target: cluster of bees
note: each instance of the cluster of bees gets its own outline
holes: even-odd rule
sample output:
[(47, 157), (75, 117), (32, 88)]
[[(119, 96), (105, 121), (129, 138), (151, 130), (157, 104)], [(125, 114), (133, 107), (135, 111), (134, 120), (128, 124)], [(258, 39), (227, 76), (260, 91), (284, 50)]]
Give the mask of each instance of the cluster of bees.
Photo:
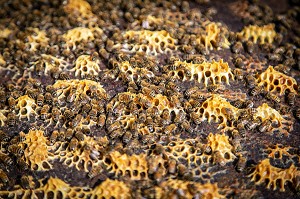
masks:
[[(255, 116), (257, 109), (262, 103), (266, 103), (281, 115), (290, 118), (295, 129), (279, 139), (283, 145), (289, 145), (291, 139), (298, 145), (297, 131), (300, 119), (299, 84), (285, 91), (267, 90), (267, 85), (258, 83), (258, 77), (270, 64), (280, 74), (295, 78), (299, 82), (300, 56), (300, 31), (295, 20), (299, 14), (299, 6), (293, 6), (284, 14), (275, 14), (269, 6), (255, 1), (229, 4), (225, 6), (242, 19), (245, 26), (252, 25), (258, 29), (270, 26), (275, 36), (264, 41), (251, 38), (245, 39), (242, 34), (231, 30), (223, 23), (214, 22), (217, 12), (223, 13), (212, 6), (212, 2), (206, 1), (189, 2), (172, 0), (168, 1), (127, 1), (115, 0), (108, 2), (100, 1), (69, 0), (63, 3), (56, 1), (26, 1), (18, 2), (13, 0), (4, 3), (0, 13), (1, 28), (5, 30), (0, 35), (0, 71), (4, 76), (0, 88), (0, 178), (2, 189), (11, 189), (18, 183), (24, 189), (34, 189), (34, 184), (31, 175), (35, 173), (24, 160), (24, 150), (29, 147), (22, 144), (29, 130), (38, 129), (42, 130), (48, 142), (47, 147), (54, 147), (59, 143), (66, 143), (67, 151), (82, 153), (86, 149), (80, 145), (88, 138), (102, 138), (107, 140), (104, 151), (96, 151), (103, 157), (117, 151), (129, 158), (136, 154), (147, 154), (151, 157), (147, 161), (149, 168), (145, 184), (136, 185), (134, 181), (121, 175), (111, 176), (99, 167), (91, 165), (86, 176), (86, 185), (95, 179), (99, 184), (107, 178), (115, 178), (130, 184), (133, 194), (144, 193), (146, 197), (154, 197), (149, 188), (167, 183), (166, 196), (182, 196), (183, 189), (166, 181), (169, 176), (188, 182), (203, 180), (197, 169), (192, 172), (187, 162), (190, 154), (198, 154), (198, 149), (185, 153), (179, 146), (174, 153), (167, 151), (173, 144), (188, 139), (197, 140), (199, 153), (207, 155), (212, 166), (220, 172), (232, 174), (240, 178), (264, 158), (253, 150), (265, 148), (268, 141), (273, 143), (278, 141), (271, 132), (279, 124), (272, 118), (266, 119)], [(230, 108), (221, 109), (227, 120), (226, 128), (220, 129), (212, 122), (206, 122), (207, 118), (216, 116), (202, 115), (204, 102), (213, 96), (220, 96), (228, 101), (238, 111), (238, 115)], [(210, 78), (215, 71), (206, 71), (202, 74), (207, 78), (208, 82), (197, 81), (199, 73), (185, 65), (218, 63), (227, 63), (232, 73), (229, 81), (220, 76), (215, 85)], [(231, 152), (235, 157), (233, 172), (219, 150), (215, 152), (207, 144), (209, 132), (228, 136)], [(189, 194), (199, 197), (200, 191), (195, 191), (188, 184)], [(265, 139), (266, 134), (269, 140), (255, 144), (250, 138)], [(211, 174), (212, 182), (219, 182), (220, 187), (224, 187), (217, 176)], [(231, 182), (234, 190), (242, 189), (237, 197), (242, 196), (243, 188)], [(156, 49), (165, 49), (168, 42), (173, 44), (169, 51), (160, 51)], [(293, 184), (291, 189), (299, 189), (299, 180)], [(182, 153), (182, 157), (174, 158), (167, 157), (178, 153)], [(104, 158), (105, 165), (109, 165), (112, 160)], [(75, 32), (80, 36), (74, 38), (69, 33)], [(213, 118), (213, 121), (221, 121), (225, 118)], [(256, 62), (259, 66), (253, 67), (250, 62)], [(79, 175), (75, 174), (73, 179), (79, 179)], [(69, 173), (61, 180), (67, 180)], [(202, 9), (203, 4), (210, 9)], [(149, 36), (160, 35), (156, 39)], [(210, 173), (209, 168), (202, 173)], [(88, 75), (87, 71), (96, 71)], [(62, 172), (54, 167), (55, 172)], [(16, 173), (11, 172), (17, 167)], [(135, 192), (135, 186), (140, 188)], [(199, 4), (196, 9), (191, 8)], [(244, 183), (251, 183), (250, 179)], [(165, 160), (159, 163), (160, 158)]]

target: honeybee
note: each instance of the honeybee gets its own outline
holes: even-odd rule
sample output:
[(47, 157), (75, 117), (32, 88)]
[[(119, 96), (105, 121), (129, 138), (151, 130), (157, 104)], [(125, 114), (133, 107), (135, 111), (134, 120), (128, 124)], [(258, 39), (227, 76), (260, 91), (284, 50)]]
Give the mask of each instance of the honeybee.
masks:
[(89, 104), (85, 104), (81, 107), (83, 108), (81, 109), (83, 114), (87, 114), (91, 109), (91, 105)]
[(74, 136), (69, 143), (69, 149), (72, 151), (76, 150), (74, 149), (77, 148), (78, 144), (78, 141)]
[(59, 74), (59, 78), (63, 80), (69, 80), (70, 78), (69, 74), (66, 73), (66, 72), (62, 72)]
[(255, 88), (256, 84), (256, 79), (251, 75), (246, 75), (245, 80), (246, 78), (246, 82), (249, 88)]
[(168, 109), (164, 109), (161, 116), (162, 120), (162, 123), (165, 125), (170, 123), (171, 122), (171, 118), (170, 113)]
[(39, 106), (43, 106), (44, 100), (44, 95), (43, 94), (39, 94), (37, 97), (37, 105)]
[(271, 128), (272, 124), (272, 121), (267, 119), (268, 120), (266, 120), (259, 126), (258, 130), (262, 133), (267, 131)]
[(295, 100), (296, 96), (295, 94), (290, 92), (291, 93), (288, 93), (287, 97), (287, 101), (290, 106), (293, 106), (295, 104)]
[(250, 130), (252, 130), (256, 128), (259, 124), (257, 121), (251, 121), (246, 124), (245, 125), (245, 129)]
[(149, 117), (149, 115), (146, 119), (146, 121), (147, 127), (150, 132), (153, 132), (154, 130), (154, 123), (152, 117)]
[(298, 108), (300, 107), (296, 108), (295, 113), (295, 117), (298, 119), (300, 119), (300, 108)]
[(18, 167), (21, 171), (25, 171), (28, 170), (29, 166), (28, 165), (24, 160), (25, 159), (19, 158), (18, 157), (17, 162)]
[(55, 92), (55, 88), (51, 85), (47, 85), (46, 88), (46, 92), (49, 92), (52, 96), (52, 92), (53, 94)]
[(226, 164), (226, 162), (220, 151), (219, 152), (218, 150), (213, 153), (214, 162), (215, 162), (221, 165), (221, 166), (225, 166)]
[(117, 129), (113, 131), (110, 133), (110, 137), (113, 139), (120, 137), (124, 134), (124, 131), (123, 130), (119, 128), (120, 129)]
[(181, 127), (188, 132), (191, 133), (193, 132), (193, 129), (190, 124), (186, 119), (185, 122), (184, 120), (181, 124)]
[(52, 104), (53, 98), (51, 93), (47, 92), (46, 92), (44, 97), (44, 101), (48, 104)]
[(85, 138), (83, 132), (82, 134), (81, 130), (77, 130), (75, 133), (75, 137), (76, 137), (78, 141), (84, 141)]
[(177, 164), (176, 160), (172, 159), (171, 158), (168, 162), (168, 172), (172, 174), (175, 174), (176, 170), (176, 166)]
[(155, 97), (155, 90), (149, 89), (151, 88), (143, 87), (142, 89), (142, 93), (147, 96), (151, 97)]
[(186, 116), (183, 110), (180, 110), (176, 115), (174, 119), (174, 122), (177, 124), (182, 123), (184, 120)]
[(10, 112), (9, 114), (8, 112), (7, 119), (7, 123), (9, 126), (13, 126), (15, 124), (16, 120), (16, 115), (14, 113)]
[(9, 182), (9, 179), (6, 173), (1, 169), (0, 170), (0, 178), (3, 183), (6, 184)]
[(170, 134), (174, 132), (177, 128), (178, 127), (174, 124), (171, 124), (167, 126), (164, 128), (164, 133), (166, 134)]
[(49, 141), (50, 139), (50, 145), (54, 145), (54, 144), (57, 140), (59, 133), (57, 130), (54, 130), (51, 135)]
[(244, 103), (245, 108), (248, 109), (253, 107), (254, 105), (253, 101), (249, 100), (246, 100)]
[(237, 100), (233, 102), (233, 106), (239, 109), (241, 109), (243, 107), (244, 103), (244, 101), (239, 99), (237, 99)]
[(241, 42), (236, 42), (232, 47), (232, 52), (238, 54), (243, 50), (243, 46)]
[(196, 87), (193, 87), (185, 91), (184, 95), (189, 98), (190, 96), (199, 90), (199, 88), (195, 86)]
[(191, 119), (194, 123), (198, 125), (199, 124), (201, 123), (201, 119), (199, 115), (195, 112), (192, 112), (190, 115)]
[(166, 88), (169, 89), (173, 90), (177, 92), (180, 92), (180, 87), (173, 82), (172, 83), (171, 81), (167, 83)]
[(14, 109), (16, 104), (16, 100), (12, 97), (9, 97), (8, 100), (8, 105), (10, 109)]
[(71, 140), (73, 136), (73, 129), (69, 128), (68, 128), (65, 133), (65, 139), (67, 140)]
[(10, 136), (5, 133), (4, 131), (0, 130), (0, 141), (3, 142), (8, 142), (10, 140)]
[(66, 100), (67, 102), (71, 103), (75, 100), (76, 96), (76, 92), (77, 88), (74, 86), (72, 86), (70, 90), (70, 92), (67, 97)]
[(201, 105), (201, 104), (198, 100), (190, 99), (189, 102), (192, 106), (194, 108), (200, 107)]
[(254, 108), (248, 108), (247, 111), (250, 117), (251, 117), (258, 111)]
[(233, 73), (235, 76), (237, 80), (243, 80), (244, 76), (242, 70), (237, 68), (238, 69), (234, 69)]
[(117, 121), (115, 122), (109, 126), (107, 130), (109, 131), (107, 132), (111, 132), (117, 129), (121, 128), (121, 122), (119, 121)]
[(98, 113), (98, 111), (94, 108), (92, 108), (89, 113), (89, 115), (92, 120), (96, 120)]
[(225, 108), (225, 114), (228, 120), (230, 121), (234, 121), (235, 120), (234, 115), (231, 109), (229, 108)]
[(130, 143), (129, 142), (132, 138), (132, 133), (130, 131), (126, 131), (123, 136), (122, 141), (126, 144)]
[(40, 111), (40, 116), (42, 120), (44, 120), (48, 118), (48, 112), (50, 108), (49, 105), (44, 105)]
[(105, 59), (108, 60), (110, 55), (109, 54), (105, 49), (106, 48), (101, 48), (99, 51), (100, 56)]
[(12, 144), (14, 145), (10, 145), (8, 148), (8, 151), (16, 156), (22, 156), (24, 152), (24, 151), (21, 147), (16, 144)]
[(2, 153), (0, 153), (0, 161), (1, 161), (5, 164), (9, 166), (12, 166), (13, 164), (13, 159), (7, 155)]
[(207, 90), (210, 92), (215, 92), (219, 90), (220, 89), (222, 89), (222, 86), (218, 84), (214, 85), (209, 85), (207, 86)]
[(61, 128), (58, 135), (57, 140), (60, 141), (65, 141), (66, 128), (65, 130), (65, 128)]
[(22, 188), (25, 189), (29, 189), (33, 188), (33, 186), (34, 182), (31, 180), (30, 179), (28, 176), (24, 175), (23, 175), (20, 180)]
[(100, 116), (98, 118), (97, 122), (97, 126), (101, 128), (105, 125), (106, 117), (106, 115), (104, 114), (100, 114)]
[(256, 96), (262, 93), (263, 89), (262, 87), (258, 86), (257, 86), (253, 88), (250, 93), (252, 96)]
[(142, 97), (139, 99), (139, 101), (143, 107), (147, 108), (146, 109), (151, 107), (152, 105), (151, 101), (149, 99)]
[(289, 73), (291, 69), (291, 68), (285, 65), (281, 64), (279, 64), (279, 65), (274, 67), (274, 69), (285, 74), (289, 74)]
[(84, 117), (80, 114), (77, 114), (73, 120), (72, 121), (71, 125), (73, 128), (77, 126), (81, 121), (83, 118)]
[(281, 100), (280, 99), (278, 96), (273, 94), (269, 92), (267, 92), (266, 97), (268, 99), (273, 101), (277, 103), (280, 103)]
[(60, 72), (59, 68), (55, 67), (54, 67), (50, 69), (50, 74), (53, 79), (58, 79), (60, 74)]
[(96, 166), (97, 167), (93, 167), (91, 170), (90, 172), (89, 170), (88, 177), (91, 179), (97, 176), (97, 175), (101, 174), (102, 169), (101, 166)]
[(0, 92), (0, 102), (4, 103), (6, 100), (6, 92), (2, 90)]
[(245, 170), (247, 161), (247, 158), (241, 155), (239, 155), (238, 160), (235, 166), (236, 170), (239, 172), (241, 172)]
[(68, 119), (71, 119), (74, 115), (74, 114), (70, 109), (66, 109), (64, 112), (64, 116)]
[(52, 110), (52, 119), (56, 122), (59, 120), (60, 112), (58, 108), (57, 107), (53, 107)]

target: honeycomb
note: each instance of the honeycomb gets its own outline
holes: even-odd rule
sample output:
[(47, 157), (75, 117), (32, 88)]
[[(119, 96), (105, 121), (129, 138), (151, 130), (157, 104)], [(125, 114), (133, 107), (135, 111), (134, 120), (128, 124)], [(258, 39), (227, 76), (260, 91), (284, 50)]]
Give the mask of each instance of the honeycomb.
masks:
[[(187, 80), (195, 80), (200, 83), (204, 83), (205, 86), (208, 86), (210, 84), (217, 84), (223, 82), (224, 82), (229, 85), (229, 80), (234, 78), (234, 77), (228, 64), (222, 60), (216, 61), (213, 60), (211, 63), (207, 62), (206, 62), (199, 64), (190, 63), (179, 61), (174, 62), (174, 66), (179, 68), (181, 68), (176, 70), (169, 73), (170, 76), (173, 76), (184, 81)], [(188, 70), (188, 74), (186, 71), (184, 70)]]
[(99, 62), (98, 60), (94, 61), (92, 60), (92, 56), (88, 55), (82, 55), (78, 57), (75, 63), (75, 67), (72, 69), (70, 70), (75, 71), (75, 76), (83, 78), (89, 75), (97, 76), (99, 74), (100, 70)]
[(99, 83), (91, 80), (80, 80), (75, 79), (71, 80), (60, 80), (56, 81), (53, 85), (53, 88), (57, 90), (56, 91), (59, 101), (65, 99), (72, 88), (76, 89), (75, 92), (75, 97), (74, 102), (80, 101), (80, 94), (85, 94), (88, 96), (95, 95), (100, 99), (107, 99), (108, 97), (105, 90), (103, 88)]
[(295, 158), (296, 160), (296, 161), (300, 162), (300, 156), (291, 152), (292, 149), (293, 151), (293, 148), (289, 146), (284, 146), (280, 144), (276, 144), (275, 146), (269, 146), (265, 149), (263, 150), (268, 154), (268, 158), (271, 159), (283, 159), (284, 157), (285, 156), (291, 159)]
[(36, 51), (38, 50), (38, 46), (47, 46), (48, 42), (49, 42), (49, 38), (47, 36), (46, 32), (44, 30), (40, 30), (37, 28), (28, 28), (27, 31), (32, 34), (29, 34), (27, 37), (27, 39), (30, 44), (30, 50), (32, 51)]
[(26, 147), (24, 151), (24, 158), (26, 162), (30, 167), (30, 168), (34, 170), (41, 171), (52, 169), (52, 165), (50, 162), (51, 158), (52, 160), (53, 158), (52, 154), (48, 151), (47, 139), (44, 135), (44, 132), (41, 130), (30, 130), (28, 134), (26, 134), (25, 138), (26, 138), (24, 142), (21, 143), (26, 146)]
[(130, 189), (122, 182), (116, 180), (112, 180), (108, 179), (106, 180), (100, 185), (92, 189), (88, 187), (75, 187), (71, 186), (58, 178), (50, 177), (45, 184), (38, 188), (34, 189), (18, 189), (11, 191), (4, 191), (0, 193), (0, 196), (11, 198), (20, 198), (24, 199), (29, 197), (33, 198), (37, 198), (41, 196), (41, 193), (44, 197), (51, 198), (86, 198), (88, 197), (93, 198), (97, 198), (99, 197), (107, 199), (110, 198), (130, 198)]
[(112, 151), (114, 152), (110, 153), (108, 157), (111, 162), (109, 166), (108, 164), (108, 168), (110, 171), (110, 168), (115, 175), (124, 176), (128, 176), (130, 179), (135, 180), (139, 180), (146, 179), (148, 178), (147, 174), (148, 170), (148, 167), (146, 159), (146, 154), (142, 154), (129, 156), (126, 154), (121, 154), (117, 151)]
[[(156, 198), (160, 198), (164, 199), (167, 198), (176, 197), (176, 194), (183, 196), (186, 198), (192, 198), (201, 196), (201, 197), (206, 199), (211, 198), (224, 198), (224, 196), (219, 193), (219, 189), (216, 183), (214, 184), (206, 183), (208, 184), (202, 184), (194, 182), (188, 182), (180, 180), (169, 179), (169, 180), (162, 182), (159, 187), (156, 188)], [(175, 191), (171, 191), (173, 190), (180, 190), (180, 192), (179, 193)], [(189, 188), (192, 187), (194, 188)]]
[(251, 40), (255, 43), (259, 43), (258, 42), (262, 44), (267, 43), (273, 43), (274, 40), (276, 36), (275, 25), (273, 24), (270, 24), (262, 26), (250, 25), (248, 26), (243, 28), (243, 30), (237, 34), (241, 36), (246, 40)]
[(204, 101), (200, 108), (196, 108), (195, 113), (200, 117), (201, 121), (205, 121), (206, 119), (208, 123), (209, 123), (213, 121), (219, 123), (220, 123), (218, 127), (219, 128), (228, 128), (233, 127), (233, 123), (234, 122), (229, 119), (229, 114), (233, 114), (232, 115), (235, 121), (238, 118), (239, 114), (239, 109), (238, 109), (230, 104), (226, 99), (218, 95), (214, 95), (205, 101)]
[[(222, 29), (219, 27), (220, 25), (216, 23), (209, 23), (206, 27), (206, 29), (205, 34), (201, 35), (198, 39), (197, 42), (204, 45), (207, 52), (209, 52), (209, 50), (213, 50), (214, 48), (221, 49), (221, 47), (224, 48), (229, 48), (230, 44), (228, 40), (225, 36), (226, 32), (228, 32), (225, 28)], [(216, 47), (214, 46), (219, 45)], [(220, 45), (219, 43), (220, 41)]]
[(136, 81), (141, 81), (141, 76), (146, 76), (144, 77), (150, 78), (154, 76), (153, 72), (150, 71), (145, 68), (135, 68), (127, 61), (123, 62), (119, 65), (119, 70), (124, 74), (125, 74), (129, 81), (135, 81), (135, 77), (137, 74), (138, 78)]
[(234, 161), (234, 159), (237, 157), (233, 154), (233, 150), (234, 148), (229, 142), (229, 137), (223, 134), (215, 134), (210, 133), (208, 136), (208, 142), (207, 146), (209, 146), (212, 150), (213, 153), (217, 153), (216, 152), (220, 153), (220, 158), (216, 158), (216, 156), (214, 161), (222, 165), (225, 165), (226, 163)]
[(102, 35), (104, 31), (97, 27), (93, 28), (77, 27), (70, 30), (69, 30), (62, 36), (63, 38), (66, 42), (69, 47), (71, 47), (72, 50), (75, 50), (77, 45), (82, 42), (93, 41), (95, 38), (95, 34), (97, 34)]
[(283, 169), (272, 166), (269, 159), (263, 159), (257, 166), (256, 164), (255, 170), (248, 176), (251, 177), (251, 181), (254, 181), (256, 185), (257, 184), (259, 185), (265, 183), (267, 188), (275, 190), (278, 189), (283, 192), (285, 191), (285, 186), (286, 182), (295, 183), (297, 177), (298, 179), (300, 174), (300, 173), (296, 166), (293, 164), (287, 169)]
[(107, 140), (104, 138), (100, 140), (97, 140), (93, 138), (88, 136), (84, 136), (84, 141), (81, 141), (78, 145), (74, 150), (71, 150), (70, 147), (67, 142), (56, 142), (55, 146), (49, 147), (49, 152), (50, 152), (61, 162), (65, 165), (69, 167), (73, 167), (80, 171), (83, 171), (88, 172), (90, 169), (91, 165), (98, 166), (102, 163), (102, 159), (100, 158), (101, 152), (105, 149)]
[(20, 120), (21, 119), (26, 118), (28, 121), (32, 119), (31, 118), (36, 116), (37, 114), (36, 110), (37, 106), (34, 99), (30, 98), (28, 95), (24, 95), (20, 97), (15, 101), (17, 102), (16, 107), (18, 111), (17, 114), (17, 118), (18, 116)]
[(272, 128), (271, 132), (273, 133), (278, 131), (281, 134), (288, 136), (290, 131), (294, 130), (293, 129), (293, 125), (294, 121), (286, 116), (282, 116), (279, 112), (271, 107), (266, 103), (264, 103), (256, 109), (256, 112), (253, 117), (255, 118), (253, 119), (259, 119), (263, 122), (267, 120), (271, 120), (274, 125)]
[(298, 88), (296, 80), (292, 77), (286, 75), (282, 73), (277, 71), (271, 66), (270, 65), (267, 69), (258, 76), (257, 81), (258, 85), (264, 87), (266, 91), (275, 92), (281, 95), (285, 94), (286, 91), (290, 92), (298, 94), (297, 93), (297, 88)]
[(168, 32), (164, 30), (158, 31), (151, 31), (147, 30), (137, 31), (133, 31), (129, 30), (131, 31), (126, 31), (123, 36), (128, 43), (124, 43), (122, 46), (123, 51), (126, 52), (130, 53), (143, 52), (150, 55), (165, 54), (171, 54), (172, 50), (176, 50), (177, 46), (176, 47), (177, 41), (173, 38), (172, 38)]
[(36, 68), (36, 65), (41, 65), (45, 67), (41, 69), (43, 70), (40, 72), (46, 75), (50, 75), (53, 70), (57, 69), (58, 71), (62, 71), (67, 70), (68, 64), (66, 61), (60, 58), (55, 57), (51, 55), (45, 54), (41, 54), (41, 57), (36, 61), (31, 63), (32, 66), (35, 67), (36, 72), (40, 73), (39, 69)]

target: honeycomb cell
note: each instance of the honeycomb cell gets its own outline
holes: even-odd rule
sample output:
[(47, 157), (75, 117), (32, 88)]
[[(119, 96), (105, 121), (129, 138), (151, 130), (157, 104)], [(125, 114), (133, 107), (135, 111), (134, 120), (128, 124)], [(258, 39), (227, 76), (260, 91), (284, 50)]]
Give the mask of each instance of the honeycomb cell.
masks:
[(263, 25), (265, 26), (250, 25), (243, 28), (243, 30), (237, 34), (241, 36), (246, 40), (251, 40), (255, 43), (259, 43), (258, 42), (262, 44), (267, 43), (273, 43), (274, 39), (275, 38), (277, 34), (275, 30), (275, 25), (273, 24)]
[(251, 177), (251, 181), (253, 181), (258, 185), (263, 184), (265, 183), (267, 188), (275, 190), (278, 189), (282, 192), (284, 192), (286, 183), (289, 182), (293, 184), (293, 186), (297, 178), (299, 178), (300, 174), (299, 170), (295, 166), (293, 163), (289, 168), (285, 169), (275, 167), (270, 164), (270, 160), (268, 159), (263, 159), (257, 166), (256, 164), (255, 170), (248, 176)]
[(269, 66), (266, 70), (259, 75), (257, 79), (258, 86), (263, 86), (267, 92), (268, 91), (278, 93), (279, 95), (283, 95), (287, 92), (285, 91), (291, 92), (297, 94), (298, 84), (297, 86), (297, 81), (293, 78), (289, 76), (277, 71), (271, 66)]
[(29, 32), (29, 33), (27, 37), (28, 43), (30, 46), (30, 50), (32, 51), (36, 51), (39, 49), (39, 45), (40, 46), (46, 47), (48, 45), (49, 39), (46, 34), (46, 31), (38, 29), (39, 28), (28, 28), (25, 30)]
[[(150, 78), (154, 77), (154, 73), (145, 68), (135, 68), (127, 61), (124, 62), (121, 62), (120, 65), (118, 65), (120, 71), (126, 76), (129, 81), (133, 81), (133, 82), (137, 81), (141, 81), (143, 76), (143, 78)], [(135, 79), (135, 76), (139, 77), (137, 78), (139, 79)]]

